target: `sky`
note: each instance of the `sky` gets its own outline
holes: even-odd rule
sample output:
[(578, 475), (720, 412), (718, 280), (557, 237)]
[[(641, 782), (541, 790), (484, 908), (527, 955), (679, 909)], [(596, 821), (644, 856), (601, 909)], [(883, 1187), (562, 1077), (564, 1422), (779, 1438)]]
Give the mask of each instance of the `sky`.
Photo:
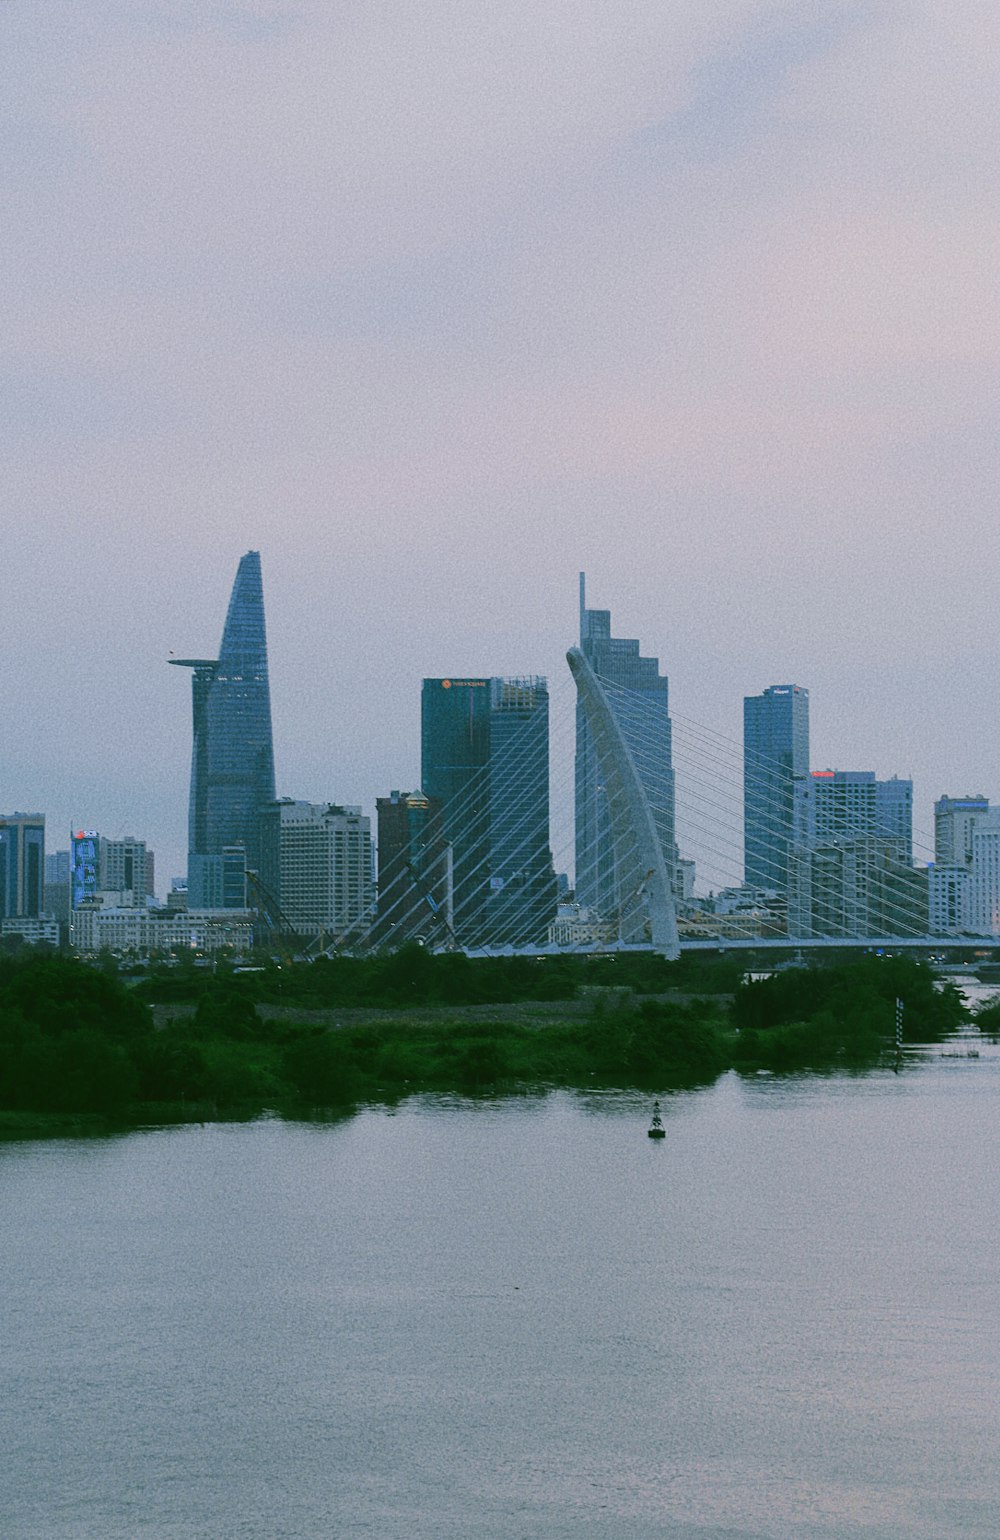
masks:
[(144, 836), (157, 853), (158, 888), (185, 868), (191, 681), (167, 656), (214, 656), (239, 556), (262, 552), (279, 794), (363, 805), (419, 782), (419, 695), (422, 676), (545, 673), (564, 717), (572, 696), (563, 654), (577, 637), (577, 571), (587, 569), (590, 604), (611, 609), (616, 633), (638, 637), (670, 676), (674, 717), (739, 741), (743, 695), (792, 680), (810, 688), (813, 766), (913, 775), (917, 830), (930, 830), (935, 796), (1000, 792), (993, 555), (998, 474), (1000, 9), (993, 0), (626, 0), (507, 0), (493, 7), (432, 0), (0, 0), (3, 80), (0, 572), (3, 697), (0, 810), (45, 811), (48, 849), (65, 848), (70, 825)]

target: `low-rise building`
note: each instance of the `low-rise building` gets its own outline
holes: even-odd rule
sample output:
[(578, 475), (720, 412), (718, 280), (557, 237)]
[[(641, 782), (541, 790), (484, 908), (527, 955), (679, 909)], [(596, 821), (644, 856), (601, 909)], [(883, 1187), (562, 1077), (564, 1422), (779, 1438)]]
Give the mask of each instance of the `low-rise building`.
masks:
[(89, 900), (74, 912), (71, 930), (71, 944), (80, 954), (91, 955), (105, 951), (139, 957), (180, 948), (209, 953), (223, 950), (246, 951), (252, 946), (254, 916), (250, 910), (186, 910), (124, 907)]

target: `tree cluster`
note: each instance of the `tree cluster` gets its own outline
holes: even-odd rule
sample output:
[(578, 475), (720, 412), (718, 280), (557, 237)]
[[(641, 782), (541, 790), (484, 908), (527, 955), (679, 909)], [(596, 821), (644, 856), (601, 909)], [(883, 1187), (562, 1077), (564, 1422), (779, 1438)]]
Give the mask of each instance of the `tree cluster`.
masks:
[[(361, 1100), (397, 1099), (416, 1091), (494, 1092), (542, 1085), (660, 1087), (710, 1082), (726, 1068), (780, 1070), (875, 1063), (893, 1043), (896, 999), (903, 1000), (904, 1033), (911, 1042), (941, 1039), (968, 1015), (953, 985), (937, 986), (929, 970), (903, 958), (874, 958), (822, 967), (788, 969), (736, 988), (730, 1007), (725, 997), (636, 999), (629, 990), (607, 987), (641, 979), (662, 985), (678, 966), (644, 958), (619, 970), (594, 959), (546, 960), (511, 958), (480, 962), (407, 948), (387, 959), (314, 963), (285, 973), (288, 998), (350, 1006), (377, 999), (399, 1008), (398, 1021), (334, 1028), (267, 1015), (275, 975), (191, 975), (195, 1006), (158, 1031), (145, 999), (151, 984), (129, 988), (113, 971), (51, 954), (23, 952), (0, 961), (0, 1109), (14, 1112), (96, 1114), (111, 1118), (232, 1115), (260, 1110), (346, 1106)], [(478, 1012), (445, 1021), (407, 1016), (408, 1008), (438, 1003), (501, 1004), (514, 1000), (552, 1000), (554, 990), (591, 990), (578, 1012), (544, 1024), (525, 1013), (516, 1020), (482, 1021)]]

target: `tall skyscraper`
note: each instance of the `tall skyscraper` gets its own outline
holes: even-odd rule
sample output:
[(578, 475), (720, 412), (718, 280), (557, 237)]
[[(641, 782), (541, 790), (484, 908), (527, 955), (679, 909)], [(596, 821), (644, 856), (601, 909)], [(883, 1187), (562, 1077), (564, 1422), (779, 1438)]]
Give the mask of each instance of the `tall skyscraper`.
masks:
[(0, 817), (0, 920), (35, 919), (43, 914), (44, 856), (45, 822), (43, 814), (16, 813)]
[(444, 837), (453, 849), (453, 911), (455, 936), (462, 945), (528, 945), (542, 942), (555, 909), (555, 883), (549, 843), (548, 692), (545, 679), (533, 676), (522, 678), (424, 679), (422, 694), (422, 780), (424, 793), (440, 801)]
[(217, 659), (170, 659), (174, 665), (193, 669), (193, 740), (189, 814), (189, 891), (191, 908), (203, 906), (202, 892), (218, 885), (223, 849), (239, 844), (245, 848), (248, 867), (259, 868), (259, 822), (261, 810), (276, 799), (262, 578), (259, 552), (250, 551), (241, 559), (232, 591)]
[(759, 696), (744, 697), (744, 833), (745, 883), (784, 894), (788, 891), (789, 850), (795, 838), (796, 794), (808, 773), (809, 749), (809, 697), (806, 688), (792, 684), (768, 686)]
[[(603, 685), (620, 732), (633, 756), (653, 817), (668, 873), (676, 887), (675, 796), (668, 678), (660, 673), (658, 658), (641, 656), (639, 640), (612, 637), (610, 611), (586, 608), (585, 574), (580, 574), (580, 649)], [(575, 805), (576, 902), (604, 917), (615, 915), (633, 896), (619, 892), (611, 818), (593, 739), (583, 706), (578, 702), (576, 724)]]

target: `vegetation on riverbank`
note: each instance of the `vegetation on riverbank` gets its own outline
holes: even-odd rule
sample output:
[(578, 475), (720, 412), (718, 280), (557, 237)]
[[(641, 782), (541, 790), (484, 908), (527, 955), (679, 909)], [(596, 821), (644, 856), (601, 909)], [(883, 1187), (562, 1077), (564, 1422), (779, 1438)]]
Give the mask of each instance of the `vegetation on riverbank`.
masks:
[[(130, 989), (114, 970), (40, 952), (0, 960), (0, 1134), (44, 1116), (119, 1121), (244, 1115), (267, 1107), (290, 1111), (402, 1098), (417, 1091), (500, 1092), (530, 1085), (663, 1087), (709, 1083), (726, 1068), (779, 1070), (876, 1063), (892, 1040), (896, 998), (904, 1000), (904, 1030), (911, 1042), (941, 1038), (968, 1014), (955, 987), (936, 988), (930, 971), (905, 959), (873, 958), (815, 968), (793, 968), (755, 983), (738, 984), (730, 958), (684, 959), (679, 965), (642, 955), (611, 959), (444, 959), (409, 947), (391, 957), (326, 961), (262, 973), (166, 976)], [(399, 1018), (333, 1028), (293, 1017), (293, 1011), (378, 1004)], [(189, 1001), (188, 1012), (157, 1030), (148, 1000), (169, 991)], [(451, 1009), (448, 1021), (406, 1019), (408, 1008), (470, 1006), (468, 1019)], [(517, 1019), (483, 1019), (484, 1008), (540, 1001), (536, 1019), (527, 1005)], [(544, 1001), (576, 1000), (576, 1009), (545, 1018)], [(277, 1020), (266, 1012), (277, 1002), (283, 1007)]]
[(732, 1016), (738, 1034), (734, 1059), (737, 1068), (767, 1068), (775, 1071), (843, 1065), (863, 1067), (877, 1061), (895, 1035), (896, 1002), (901, 1000), (903, 1043), (938, 1042), (969, 1019), (969, 1012), (954, 982), (936, 983), (931, 970), (903, 957), (869, 957), (837, 966), (790, 969), (742, 986), (734, 998)]

